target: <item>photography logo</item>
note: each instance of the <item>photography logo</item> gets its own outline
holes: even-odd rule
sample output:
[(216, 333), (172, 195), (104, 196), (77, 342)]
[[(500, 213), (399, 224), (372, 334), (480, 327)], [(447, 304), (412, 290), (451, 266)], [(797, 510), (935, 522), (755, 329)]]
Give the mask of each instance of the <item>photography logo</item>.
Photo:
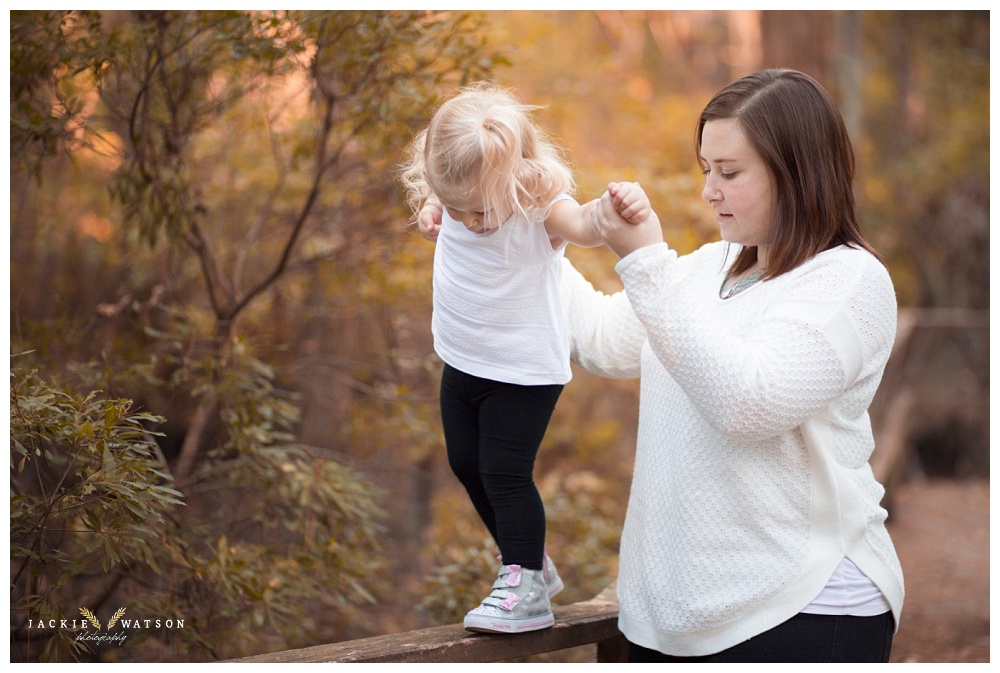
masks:
[(88, 630), (84, 630), (77, 634), (76, 641), (99, 642), (124, 644), (125, 640), (127, 636), (124, 629), (115, 634), (110, 634), (111, 629), (119, 622), (126, 612), (126, 608), (122, 607), (117, 610), (112, 618), (108, 621), (105, 633), (101, 633), (102, 626), (100, 621), (92, 611), (85, 607), (80, 607), (80, 613), (85, 619), (98, 632), (94, 633)]
[[(101, 624), (95, 614), (87, 608), (81, 606), (80, 612), (92, 626), (98, 630), (101, 630)], [(107, 630), (110, 631), (123, 616), (127, 608), (121, 607), (109, 621), (107, 625)]]
[(126, 617), (126, 607), (120, 607), (104, 625), (93, 611), (86, 607), (80, 607), (79, 611), (83, 619), (41, 619), (28, 621), (28, 628), (46, 629), (71, 629), (75, 634), (75, 641), (93, 644), (103, 643), (123, 645), (129, 635), (143, 629), (184, 629), (184, 619), (153, 619), (143, 618), (137, 619)]

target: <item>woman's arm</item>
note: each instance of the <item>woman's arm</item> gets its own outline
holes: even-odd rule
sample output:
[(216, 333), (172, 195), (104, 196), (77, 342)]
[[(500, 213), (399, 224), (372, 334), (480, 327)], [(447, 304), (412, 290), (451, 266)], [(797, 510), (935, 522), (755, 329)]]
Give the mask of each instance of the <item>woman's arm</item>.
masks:
[(634, 311), (645, 328), (650, 346), (658, 359), (702, 414), (722, 432), (754, 439), (770, 437), (796, 427), (827, 408), (855, 385), (861, 398), (881, 373), (895, 334), (895, 302), (891, 282), (880, 264), (863, 251), (831, 252), (772, 282), (781, 284), (780, 293), (766, 297), (752, 328), (745, 334), (737, 334), (707, 310), (695, 295), (705, 296), (703, 283), (711, 283), (714, 292), (718, 274), (706, 274), (704, 279), (681, 278), (676, 261), (665, 247), (652, 254), (638, 253), (622, 260), (617, 266)]
[(633, 312), (624, 291), (609, 295), (598, 291), (564, 258), (562, 262), (562, 273), (560, 289), (570, 335), (572, 359), (592, 373), (609, 378), (637, 378), (640, 372), (640, 353), (646, 338), (644, 329)]

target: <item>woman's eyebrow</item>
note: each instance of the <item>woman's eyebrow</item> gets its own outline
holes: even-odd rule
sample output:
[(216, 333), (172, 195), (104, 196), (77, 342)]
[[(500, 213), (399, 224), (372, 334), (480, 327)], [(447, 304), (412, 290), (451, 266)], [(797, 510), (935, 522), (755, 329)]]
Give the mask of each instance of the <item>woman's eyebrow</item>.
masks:
[(699, 155), (700, 160), (706, 163), (720, 164), (721, 163), (730, 163), (737, 162), (737, 159), (729, 158), (720, 158), (711, 160), (707, 159), (703, 156)]

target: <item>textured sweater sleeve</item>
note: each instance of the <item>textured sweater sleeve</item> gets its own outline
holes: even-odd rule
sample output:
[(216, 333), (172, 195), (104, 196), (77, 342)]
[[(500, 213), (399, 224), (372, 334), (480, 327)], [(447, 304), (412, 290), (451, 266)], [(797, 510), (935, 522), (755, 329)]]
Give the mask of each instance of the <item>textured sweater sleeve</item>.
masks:
[(569, 328), (571, 345), (571, 358), (590, 372), (608, 378), (638, 378), (640, 371), (640, 352), (646, 337), (644, 328), (635, 315), (624, 292), (607, 295), (596, 290), (572, 265), (568, 260), (563, 259), (562, 273), (560, 290)]
[[(851, 250), (843, 254), (822, 254), (774, 282), (778, 292), (754, 293), (756, 297), (770, 296), (750, 331), (739, 336), (692, 298), (691, 283), (675, 255), (662, 243), (655, 253), (625, 257), (617, 267), (636, 316), (645, 327), (653, 353), (711, 425), (724, 433), (759, 439), (773, 436), (798, 426), (830, 406), (833, 401), (863, 376), (880, 376), (895, 334), (895, 298), (886, 270), (867, 252)], [(717, 277), (699, 282), (718, 282)]]

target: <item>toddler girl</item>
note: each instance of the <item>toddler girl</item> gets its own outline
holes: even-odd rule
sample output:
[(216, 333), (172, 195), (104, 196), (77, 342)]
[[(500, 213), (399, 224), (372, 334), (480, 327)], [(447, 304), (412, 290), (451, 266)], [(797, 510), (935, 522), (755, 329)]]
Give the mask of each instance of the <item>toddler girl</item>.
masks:
[[(545, 511), (532, 477), (535, 457), (562, 388), (570, 379), (569, 338), (559, 291), (560, 264), (567, 242), (590, 247), (603, 242), (590, 223), (595, 201), (581, 206), (569, 196), (574, 186), (573, 176), (558, 151), (529, 117), (533, 107), (519, 103), (510, 92), (486, 82), (468, 87), (442, 105), (412, 144), (402, 174), (409, 205), (418, 216), (424, 236), (437, 241), (434, 260), (432, 329), (435, 351), (445, 363), (441, 381), (440, 406), (449, 463), (501, 551), (501, 565), (491, 593), (464, 618), (469, 631), (511, 633), (545, 628), (554, 625), (549, 599), (564, 587), (545, 551)], [(652, 212), (642, 190), (624, 190), (618, 208), (623, 217), (638, 224)]]

